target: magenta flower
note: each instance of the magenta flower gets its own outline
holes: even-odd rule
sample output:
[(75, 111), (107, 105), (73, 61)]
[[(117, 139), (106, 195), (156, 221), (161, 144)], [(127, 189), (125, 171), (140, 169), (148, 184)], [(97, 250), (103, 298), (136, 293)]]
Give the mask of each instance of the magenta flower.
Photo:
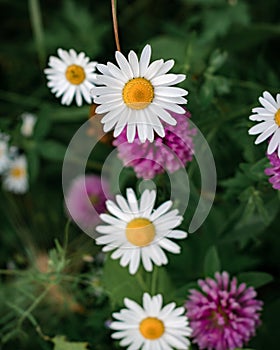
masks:
[(99, 221), (99, 214), (105, 212), (106, 210), (105, 202), (109, 195), (109, 188), (108, 183), (103, 180), (98, 176), (94, 175), (82, 175), (73, 180), (65, 197), (66, 208), (67, 214), (70, 217), (83, 229), (94, 228)]
[(113, 143), (118, 149), (118, 156), (123, 162), (126, 167), (132, 166), (138, 178), (150, 179), (165, 171), (172, 173), (181, 168), (185, 167), (187, 162), (191, 161), (194, 152), (193, 137), (196, 133), (196, 129), (190, 129), (188, 119), (192, 115), (187, 111), (182, 115), (172, 112), (169, 113), (177, 120), (177, 124), (174, 126), (167, 124), (164, 125), (165, 131), (165, 138), (156, 135), (153, 144), (147, 141), (142, 144), (137, 135), (132, 144), (127, 142), (126, 129), (121, 133), (119, 137), (115, 139)]
[(272, 177), (269, 178), (269, 181), (272, 185), (274, 189), (279, 190), (280, 190), (280, 160), (276, 151), (270, 155), (267, 155), (271, 165), (271, 167), (265, 169), (265, 174)]
[(248, 342), (251, 337), (255, 334), (256, 327), (260, 324), (260, 312), (263, 303), (255, 299), (256, 293), (253, 287), (247, 288), (246, 284), (242, 283), (238, 286), (236, 277), (230, 281), (229, 274), (226, 272), (215, 274), (215, 280), (210, 278), (197, 281), (202, 291), (191, 290), (190, 295), (186, 303), (187, 315), (190, 321), (190, 325), (193, 330), (194, 343), (198, 343), (199, 349), (216, 350), (232, 350), (238, 348), (242, 348), (244, 343)]

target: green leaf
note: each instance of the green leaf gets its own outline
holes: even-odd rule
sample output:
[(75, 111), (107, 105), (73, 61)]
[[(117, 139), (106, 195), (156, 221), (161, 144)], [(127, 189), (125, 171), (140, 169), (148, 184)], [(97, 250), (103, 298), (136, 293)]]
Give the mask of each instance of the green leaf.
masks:
[(71, 342), (67, 341), (65, 336), (57, 336), (51, 339), (54, 344), (54, 349), (52, 350), (83, 350), (88, 349), (88, 343), (84, 342)]
[(212, 74), (218, 70), (225, 62), (228, 56), (226, 52), (222, 52), (218, 49), (216, 49), (212, 54), (210, 57), (209, 63), (209, 67), (207, 68), (207, 72), (210, 74)]
[[(140, 302), (144, 291), (143, 289), (146, 289), (145, 282), (141, 280), (143, 279), (140, 271), (139, 270), (135, 276), (130, 275), (127, 268), (122, 267), (118, 261), (112, 259), (108, 256), (105, 262), (101, 282), (108, 294), (112, 304), (113, 309), (118, 305), (123, 305), (123, 298), (127, 297)], [(143, 283), (139, 282), (142, 281)]]
[(238, 281), (246, 283), (247, 286), (251, 286), (255, 288), (258, 288), (267, 284), (273, 281), (273, 276), (267, 273), (263, 272), (243, 272), (245, 273), (240, 273), (237, 277)]
[(52, 140), (48, 140), (41, 143), (39, 148), (41, 156), (49, 160), (53, 160), (60, 161), (64, 159), (64, 157), (66, 150), (66, 146), (56, 141)]
[(37, 178), (39, 171), (39, 158), (38, 153), (34, 150), (27, 152), (28, 170), (30, 181), (31, 183), (35, 181)]
[(205, 276), (213, 276), (215, 273), (216, 272), (220, 271), (221, 267), (220, 261), (219, 259), (218, 252), (215, 246), (211, 246), (206, 254), (204, 262), (204, 272)]
[(108, 294), (112, 303), (112, 307), (123, 305), (123, 301), (126, 297), (134, 300), (139, 303), (142, 303), (142, 297), (144, 292), (148, 292), (152, 294), (162, 293), (165, 297), (165, 301), (168, 302), (172, 301), (171, 296), (173, 289), (169, 276), (164, 267), (159, 268), (155, 266), (152, 272), (146, 272), (141, 266), (135, 275), (130, 275), (127, 267), (122, 267), (119, 262), (108, 257), (105, 262), (101, 282)]

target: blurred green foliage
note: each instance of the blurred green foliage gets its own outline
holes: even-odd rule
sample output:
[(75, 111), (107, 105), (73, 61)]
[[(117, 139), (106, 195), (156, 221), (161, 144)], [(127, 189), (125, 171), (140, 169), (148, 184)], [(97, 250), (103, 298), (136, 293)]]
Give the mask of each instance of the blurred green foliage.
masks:
[[(202, 227), (181, 244), (183, 253), (177, 256), (169, 255), (170, 263), (166, 268), (157, 269), (157, 291), (152, 276), (139, 273), (135, 278), (108, 257), (103, 265), (95, 259), (93, 263), (84, 262), (84, 255), (96, 256), (99, 250), (91, 239), (79, 231), (75, 225), (70, 225), (67, 241), (64, 233), (67, 220), (64, 211), (61, 183), (61, 169), (65, 151), (74, 133), (88, 117), (89, 107), (62, 106), (47, 88), (43, 71), (49, 55), (55, 54), (58, 47), (83, 51), (94, 60), (105, 63), (114, 59), (115, 46), (112, 27), (110, 1), (66, 0), (62, 1), (52, 0), (38, 2), (42, 24), (42, 36), (36, 37), (30, 8), (36, 1), (16, 1), (0, 0), (1, 44), (0, 59), (1, 89), (0, 130), (11, 135), (11, 143), (21, 148), (27, 154), (31, 189), (25, 196), (15, 196), (0, 189), (0, 260), (1, 274), (0, 297), (0, 332), (3, 349), (85, 349), (89, 347), (96, 350), (119, 349), (118, 344), (111, 341), (109, 330), (105, 326), (113, 310), (120, 309), (125, 295), (140, 301), (141, 294), (145, 289), (163, 293), (166, 301), (173, 300), (182, 303), (198, 278), (211, 275), (218, 270), (226, 270), (248, 284), (258, 288), (258, 295), (264, 302), (262, 325), (248, 347), (257, 350), (277, 349), (278, 345), (279, 291), (279, 193), (271, 188), (264, 170), (268, 163), (265, 154), (266, 145), (255, 146), (247, 131), (252, 124), (248, 118), (260, 95), (266, 89), (274, 95), (279, 91), (280, 68), (278, 54), (280, 31), (279, 16), (280, 6), (278, 0), (263, 1), (227, 0), (118, 0), (118, 16), (121, 47), (125, 54), (131, 49), (138, 51), (147, 43), (152, 44), (153, 58), (176, 59), (174, 72), (187, 74), (187, 80), (181, 85), (189, 90), (188, 105), (193, 121), (201, 130), (211, 147), (217, 167), (218, 185), (214, 206)], [(199, 169), (194, 161), (188, 168), (191, 186), (191, 198), (182, 228), (188, 230), (189, 216), (195, 209), (200, 191)], [(35, 113), (38, 118), (33, 137), (26, 139), (20, 133), (20, 114), (26, 111)], [(125, 169), (121, 179), (121, 189), (137, 182), (131, 169)], [(165, 200), (167, 192), (164, 175), (155, 179), (160, 195), (159, 202)], [(97, 147), (97, 158), (101, 164), (112, 148)]]

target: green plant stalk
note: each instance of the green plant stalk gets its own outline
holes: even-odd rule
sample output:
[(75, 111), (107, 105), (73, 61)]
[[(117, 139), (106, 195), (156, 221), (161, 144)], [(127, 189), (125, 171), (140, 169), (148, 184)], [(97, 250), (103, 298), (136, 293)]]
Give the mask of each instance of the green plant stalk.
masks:
[(151, 294), (152, 296), (156, 294), (157, 286), (158, 269), (155, 265), (152, 273), (151, 286)]
[(30, 19), (34, 37), (34, 39), (37, 51), (40, 66), (42, 68), (45, 66), (46, 52), (45, 53), (44, 36), (42, 22), (41, 10), (40, 7), (39, 0), (29, 0), (29, 11)]

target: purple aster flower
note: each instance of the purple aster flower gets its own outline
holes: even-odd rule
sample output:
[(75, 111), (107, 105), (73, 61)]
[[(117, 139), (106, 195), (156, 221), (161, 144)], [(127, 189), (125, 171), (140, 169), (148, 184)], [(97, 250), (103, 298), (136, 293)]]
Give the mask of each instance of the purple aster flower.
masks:
[(260, 324), (260, 311), (262, 308), (262, 301), (256, 300), (256, 292), (253, 287), (247, 287), (245, 283), (237, 284), (237, 279), (233, 278), (231, 281), (228, 272), (215, 273), (215, 279), (208, 278), (197, 281), (202, 291), (194, 290), (190, 290), (190, 295), (186, 303), (187, 315), (190, 321), (190, 325), (193, 330), (194, 343), (197, 343), (200, 349), (215, 350), (232, 350), (238, 348), (242, 348), (244, 343), (248, 342), (251, 337), (255, 334), (256, 327)]
[(196, 133), (196, 129), (190, 129), (188, 118), (190, 118), (191, 114), (187, 111), (182, 115), (172, 112), (169, 113), (176, 119), (177, 123), (174, 127), (165, 123), (165, 137), (163, 138), (157, 135), (153, 143), (147, 141), (142, 144), (137, 135), (133, 143), (128, 143), (126, 133), (126, 129), (121, 133), (119, 137), (115, 139), (113, 143), (118, 149), (118, 157), (123, 160), (124, 165), (133, 167), (138, 178), (150, 179), (165, 171), (172, 173), (181, 168), (185, 167), (187, 162), (191, 161), (194, 153), (193, 137)]
[(266, 169), (265, 170), (265, 174), (272, 177), (269, 178), (269, 181), (272, 185), (274, 189), (279, 190), (280, 190), (280, 160), (276, 151), (270, 155), (267, 155), (271, 165), (272, 166)]
[(105, 202), (109, 195), (109, 184), (96, 175), (82, 175), (73, 180), (65, 197), (66, 208), (67, 215), (73, 219), (78, 225), (84, 229), (92, 228), (96, 226), (99, 221), (99, 214), (105, 212), (106, 210)]

